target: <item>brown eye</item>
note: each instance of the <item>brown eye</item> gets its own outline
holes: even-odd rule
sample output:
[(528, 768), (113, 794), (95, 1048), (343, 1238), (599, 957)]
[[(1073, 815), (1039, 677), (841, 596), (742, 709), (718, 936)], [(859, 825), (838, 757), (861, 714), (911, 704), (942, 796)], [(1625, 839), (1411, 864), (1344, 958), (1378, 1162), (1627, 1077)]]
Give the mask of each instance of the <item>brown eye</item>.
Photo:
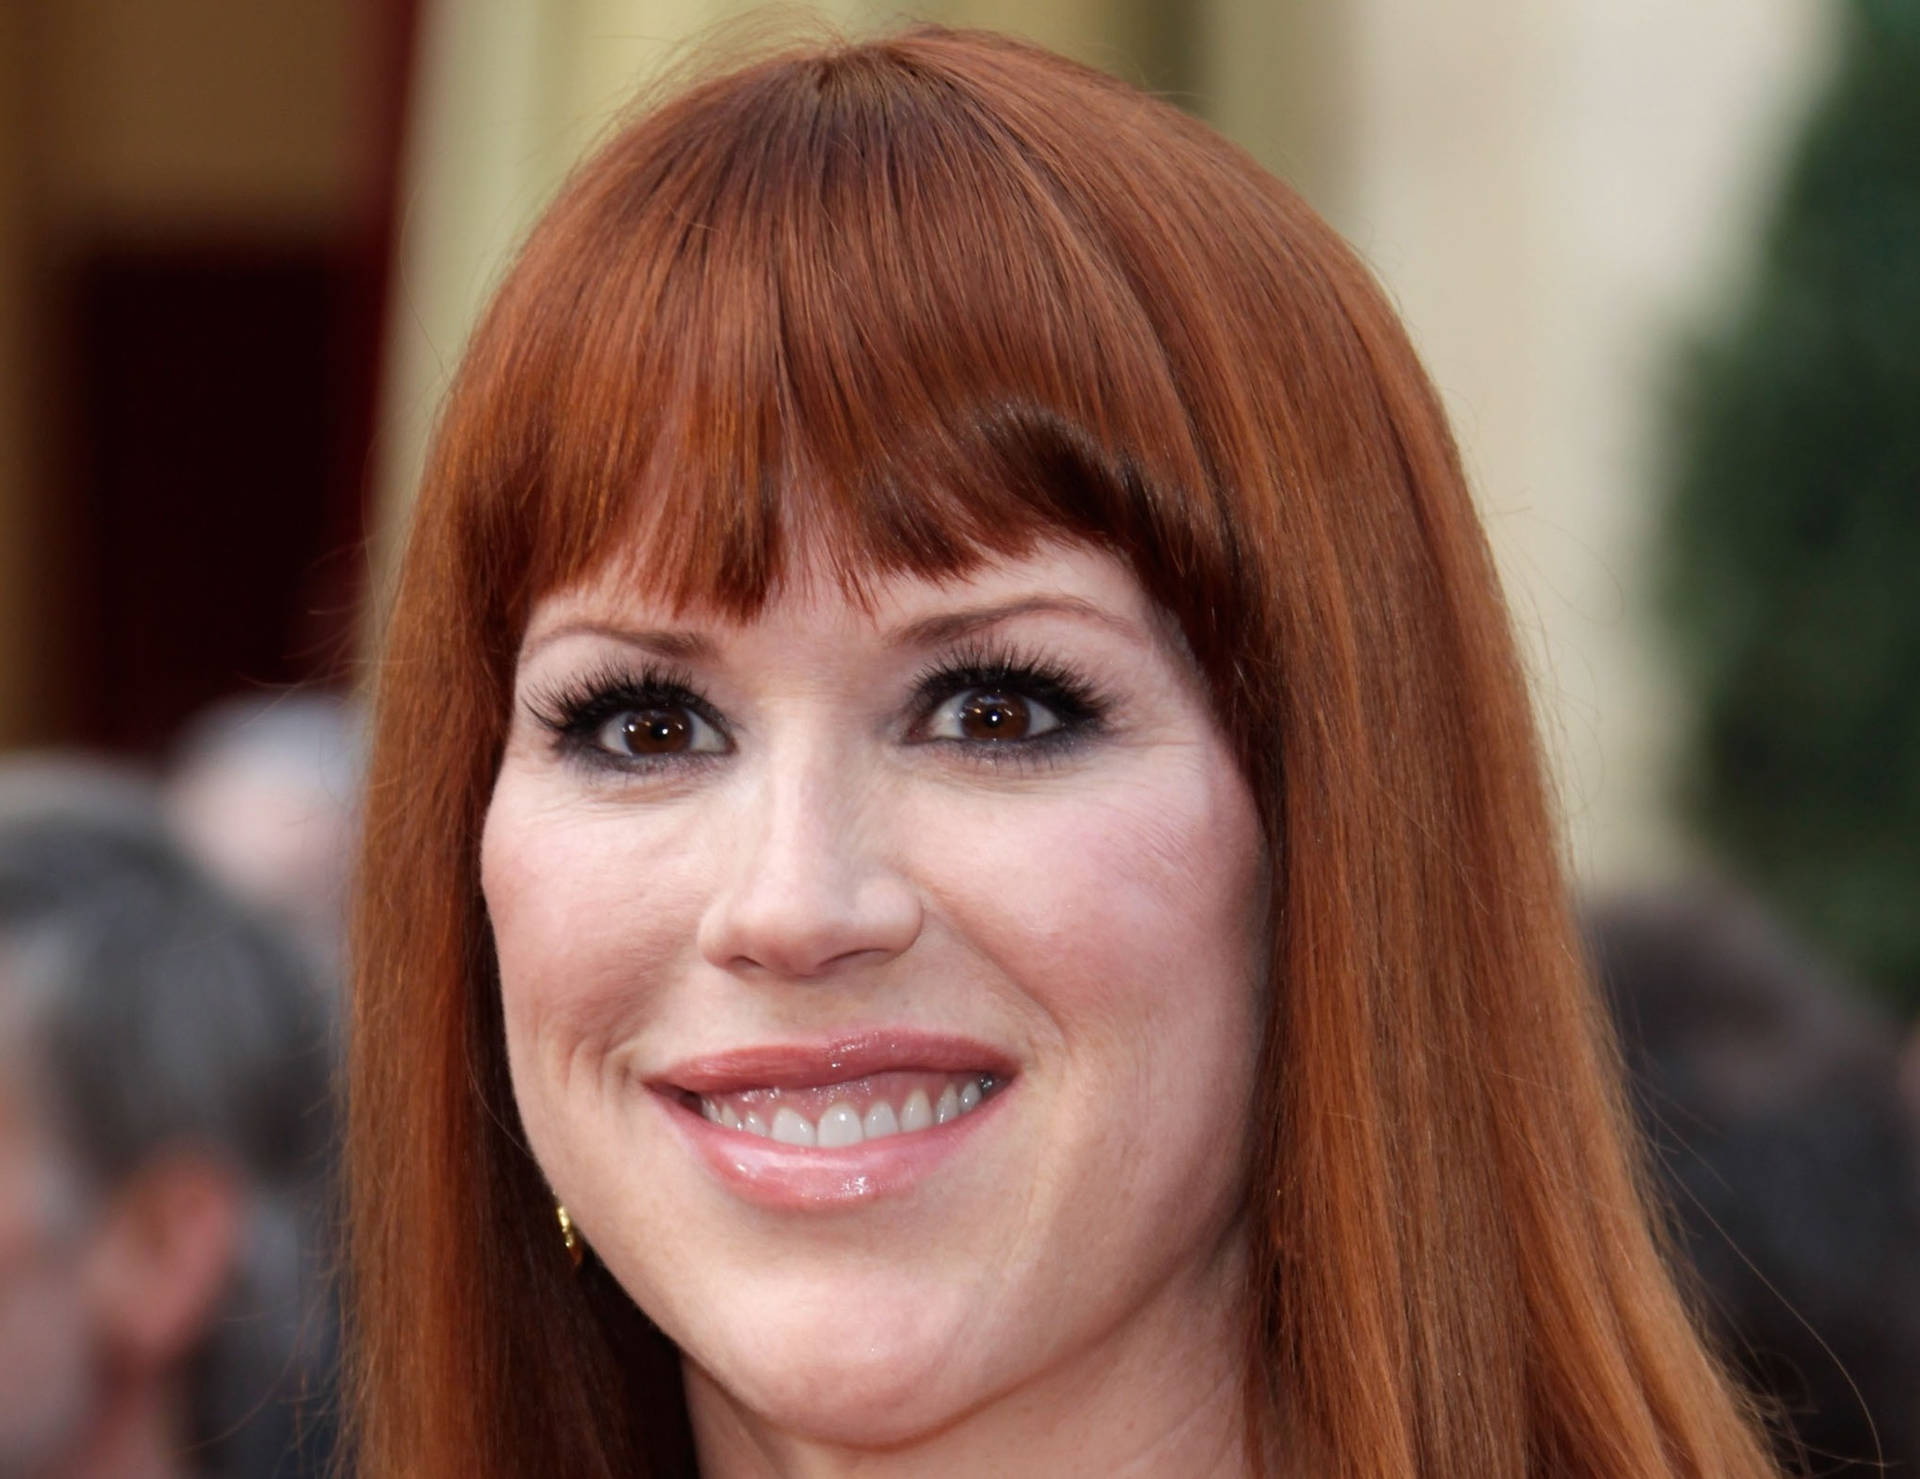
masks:
[(599, 744), (614, 755), (641, 758), (667, 757), (691, 753), (715, 753), (725, 749), (725, 740), (710, 724), (682, 706), (657, 706), (623, 711), (608, 720), (599, 733)]
[(1045, 706), (1014, 690), (979, 688), (965, 691), (944, 702), (932, 715), (925, 730), (928, 738), (961, 740), (976, 742), (1001, 742), (1033, 739), (1061, 727), (1061, 720)]
[(1032, 715), (1025, 700), (1015, 695), (985, 692), (968, 695), (963, 701), (958, 712), (959, 728), (967, 738), (978, 740), (1003, 740), (1025, 738), (1032, 726)]

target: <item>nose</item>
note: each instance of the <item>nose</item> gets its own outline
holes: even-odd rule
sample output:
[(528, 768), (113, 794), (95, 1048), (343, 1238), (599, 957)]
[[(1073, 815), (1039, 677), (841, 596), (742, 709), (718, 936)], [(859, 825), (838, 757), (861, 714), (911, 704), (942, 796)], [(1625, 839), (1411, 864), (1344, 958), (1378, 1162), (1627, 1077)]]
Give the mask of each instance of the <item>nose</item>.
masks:
[(871, 787), (857, 777), (835, 775), (830, 762), (798, 765), (764, 775), (751, 789), (721, 849), (720, 881), (699, 922), (698, 945), (704, 960), (731, 972), (758, 970), (789, 979), (819, 978), (853, 963), (879, 964), (904, 952), (919, 935), (923, 916), (919, 894), (888, 853), (887, 832)]

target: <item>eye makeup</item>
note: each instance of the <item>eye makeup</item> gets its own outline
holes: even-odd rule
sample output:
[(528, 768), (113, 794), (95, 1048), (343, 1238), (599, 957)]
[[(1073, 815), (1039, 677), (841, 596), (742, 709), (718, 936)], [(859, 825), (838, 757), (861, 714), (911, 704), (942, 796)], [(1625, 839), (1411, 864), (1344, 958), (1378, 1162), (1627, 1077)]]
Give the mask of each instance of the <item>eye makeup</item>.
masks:
[[(550, 735), (554, 750), (564, 759), (590, 768), (628, 773), (660, 767), (710, 762), (732, 748), (729, 732), (722, 718), (695, 690), (693, 676), (684, 670), (651, 663), (631, 667), (614, 662), (584, 669), (551, 686), (536, 688), (524, 700), (529, 715)], [(723, 749), (665, 749), (650, 753), (617, 750), (606, 741), (610, 730), (619, 720), (651, 720), (665, 724), (662, 734), (674, 729), (692, 737), (703, 726), (725, 741)]]
[[(1059, 662), (1033, 651), (986, 639), (972, 639), (934, 659), (910, 681), (905, 707), (907, 743), (940, 747), (964, 763), (1028, 765), (1053, 762), (1101, 733), (1113, 705), (1090, 682)], [(718, 761), (733, 749), (732, 733), (724, 717), (700, 694), (690, 671), (652, 662), (607, 661), (533, 690), (523, 699), (528, 714), (549, 736), (555, 753), (572, 764), (629, 775)], [(943, 735), (930, 732), (943, 709), (974, 696), (1018, 710), (1029, 719), (1036, 710), (1050, 722), (1039, 732), (1008, 735)], [(651, 754), (622, 747), (621, 738), (637, 735), (662, 743)], [(700, 747), (692, 739), (703, 730), (717, 742)]]
[[(1088, 680), (1038, 652), (986, 638), (974, 638), (944, 653), (917, 676), (912, 685), (914, 722), (909, 735), (921, 743), (947, 745), (971, 760), (992, 764), (1028, 764), (1056, 759), (1100, 734), (1112, 706)], [(1029, 737), (1001, 739), (985, 737), (937, 737), (926, 733), (932, 720), (949, 702), (971, 695), (997, 695), (1037, 705), (1056, 721), (1053, 726)]]

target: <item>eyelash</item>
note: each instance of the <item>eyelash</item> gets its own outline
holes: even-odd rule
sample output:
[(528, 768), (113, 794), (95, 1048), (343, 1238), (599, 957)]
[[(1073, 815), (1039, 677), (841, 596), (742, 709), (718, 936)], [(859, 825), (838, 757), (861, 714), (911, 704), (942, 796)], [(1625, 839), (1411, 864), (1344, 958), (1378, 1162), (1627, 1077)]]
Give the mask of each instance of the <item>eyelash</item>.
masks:
[(1111, 706), (1089, 682), (1040, 654), (997, 643), (970, 642), (952, 650), (914, 679), (915, 728), (923, 727), (943, 704), (967, 692), (999, 690), (1037, 701), (1059, 721), (1058, 727), (1028, 739), (1001, 743), (947, 739), (923, 741), (951, 746), (982, 763), (995, 765), (1051, 763), (1100, 733)]
[[(1111, 706), (1090, 683), (1049, 659), (1011, 647), (981, 642), (962, 645), (917, 675), (911, 687), (912, 732), (923, 728), (943, 704), (968, 692), (998, 690), (1036, 701), (1058, 719), (1058, 726), (1028, 739), (999, 742), (938, 738), (918, 742), (945, 746), (983, 764), (1029, 766), (1052, 763), (1100, 732)], [(722, 755), (696, 752), (649, 759), (615, 754), (599, 743), (598, 735), (609, 722), (632, 710), (683, 708), (730, 739), (728, 726), (696, 690), (690, 672), (649, 663), (635, 669), (611, 665), (589, 670), (551, 688), (532, 693), (526, 703), (531, 716), (551, 734), (556, 751), (571, 761), (622, 773), (708, 762)]]
[(649, 663), (637, 669), (607, 666), (588, 670), (552, 688), (533, 692), (527, 702), (530, 715), (552, 735), (555, 749), (566, 758), (597, 768), (624, 773), (656, 767), (669, 759), (679, 766), (719, 758), (705, 752), (651, 759), (615, 754), (597, 742), (600, 731), (611, 721), (630, 711), (683, 708), (727, 736), (727, 726), (694, 689), (691, 673)]

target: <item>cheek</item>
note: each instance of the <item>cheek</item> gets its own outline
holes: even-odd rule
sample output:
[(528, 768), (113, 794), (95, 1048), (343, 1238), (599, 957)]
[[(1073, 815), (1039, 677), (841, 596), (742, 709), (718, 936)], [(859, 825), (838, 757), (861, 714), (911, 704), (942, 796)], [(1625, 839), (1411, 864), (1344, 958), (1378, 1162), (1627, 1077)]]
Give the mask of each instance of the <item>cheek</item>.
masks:
[(681, 969), (693, 940), (698, 901), (673, 838), (626, 815), (577, 803), (545, 805), (535, 787), (503, 775), (489, 810), (481, 849), (482, 883), (497, 956), (510, 1066), (524, 1114), (536, 1115), (543, 1095), (567, 1082), (581, 1063), (604, 1069), (607, 1046), (635, 1033), (655, 1004), (657, 988)]
[(1241, 1073), (1261, 1006), (1268, 874), (1253, 801), (1228, 760), (1205, 753), (1151, 758), (1097, 789), (1063, 787), (1060, 796), (972, 819), (927, 820), (923, 831), (952, 840), (925, 870), (959, 928), (1050, 1018), (1070, 1056), (1097, 1054), (1137, 1076), (1144, 1092), (1164, 1091), (1169, 1076), (1199, 1070)]

